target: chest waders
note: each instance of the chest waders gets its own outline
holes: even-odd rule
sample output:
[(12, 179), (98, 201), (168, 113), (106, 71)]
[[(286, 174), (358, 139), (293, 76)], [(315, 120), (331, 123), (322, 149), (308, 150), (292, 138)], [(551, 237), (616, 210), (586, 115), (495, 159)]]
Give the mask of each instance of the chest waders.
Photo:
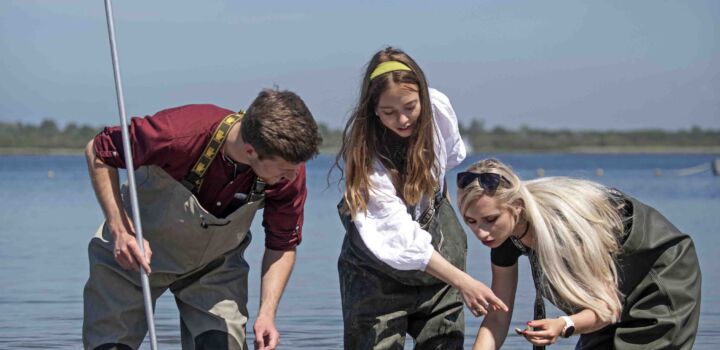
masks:
[(629, 197), (633, 207), (632, 227), (622, 247), (618, 272), (621, 277), (619, 288), (624, 295), (622, 312), (620, 322), (594, 333), (582, 336), (577, 347), (583, 349), (691, 349), (696, 336), (700, 313), (701, 276), (700, 267), (693, 242), (689, 236), (681, 232), (661, 214), (653, 208)]
[[(393, 268), (376, 258), (364, 244), (348, 213), (339, 212), (346, 233), (338, 263), (344, 324), (344, 349), (403, 349), (407, 332), (415, 339), (415, 349), (462, 349), (464, 338), (464, 319), (462, 298), (457, 290), (423, 271), (401, 271)], [(431, 234), (433, 247), (446, 259), (461, 270), (465, 270), (467, 247), (467, 239), (451, 205), (444, 195), (438, 192), (428, 211), (424, 213), (419, 221), (422, 227)]]
[[(247, 321), (247, 278), (249, 267), (244, 258), (244, 251), (252, 239), (249, 230), (256, 211), (264, 205), (264, 183), (257, 178), (245, 204), (224, 218), (218, 218), (203, 208), (190, 190), (157, 166), (142, 166), (135, 171), (138, 185), (137, 189), (144, 232), (152, 250), (150, 283), (153, 304), (162, 293), (169, 289), (173, 292), (180, 313), (182, 349), (246, 349), (245, 328)], [(139, 347), (147, 331), (138, 272), (121, 268), (113, 257), (114, 241), (106, 224), (102, 224), (89, 245), (90, 275), (84, 291), (84, 314), (83, 339), (85, 348), (92, 349), (104, 344), (122, 344), (134, 349)], [(224, 142), (223, 127), (219, 127), (194, 170), (208, 168), (199, 164), (209, 164)], [(201, 183), (204, 171), (197, 176), (187, 176), (185, 183)], [(128, 211), (127, 188), (123, 186), (123, 204)], [(226, 130), (236, 121), (227, 119), (222, 123), (228, 123)], [(187, 186), (195, 190), (200, 187)], [(212, 151), (206, 152), (214, 144)]]
[[(619, 289), (623, 296), (622, 301), (623, 308), (619, 322), (592, 333), (581, 335), (575, 349), (692, 349), (697, 331), (700, 313), (701, 271), (693, 242), (689, 236), (681, 232), (656, 210), (626, 195), (626, 203), (632, 204), (632, 222), (630, 230), (624, 238), (618, 263)], [(556, 303), (566, 314), (579, 311)]]

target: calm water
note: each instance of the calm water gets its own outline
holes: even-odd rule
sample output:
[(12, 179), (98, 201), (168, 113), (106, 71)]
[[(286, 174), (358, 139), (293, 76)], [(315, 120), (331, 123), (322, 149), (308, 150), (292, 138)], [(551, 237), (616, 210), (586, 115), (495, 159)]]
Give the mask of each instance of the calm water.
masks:
[[(0, 302), (0, 349), (76, 349), (81, 347), (82, 289), (87, 277), (87, 243), (102, 218), (88, 179), (83, 158), (79, 156), (0, 156)], [(567, 175), (589, 178), (617, 187), (659, 209), (682, 230), (691, 234), (695, 240), (703, 274), (703, 292), (701, 323), (695, 349), (715, 349), (720, 342), (720, 273), (715, 264), (720, 251), (720, 179), (708, 171), (690, 176), (679, 176), (675, 170), (710, 162), (716, 155), (555, 155), (501, 155), (497, 156), (514, 166), (525, 179), (534, 177), (538, 168), (544, 168), (546, 176)], [(325, 175), (331, 163), (330, 157), (323, 156), (308, 164), (309, 198), (307, 202), (303, 244), (299, 247), (297, 263), (280, 307), (277, 324), (282, 336), (282, 348), (331, 349), (342, 348), (342, 326), (336, 262), (343, 234), (334, 209), (340, 195), (335, 185), (326, 190)], [(179, 321), (171, 294), (165, 294), (158, 303), (156, 319), (160, 348), (179, 349)], [(251, 325), (258, 305), (259, 279), (258, 269), (263, 247), (260, 219), (254, 225), (255, 241), (248, 250), (247, 258), (252, 267), (250, 278), (250, 305)], [(531, 303), (534, 293), (525, 258), (521, 260), (521, 278), (512, 328), (527, 321), (532, 317)], [(469, 235), (468, 271), (477, 278), (489, 284), (489, 250)], [(470, 348), (480, 322), (468, 312), (466, 348)], [(530, 348), (522, 338), (510, 334), (505, 348)], [(573, 349), (574, 341), (562, 339), (553, 349)], [(604, 169), (604, 176), (596, 177), (596, 168)], [(450, 173), (450, 186), (454, 188), (454, 173)], [(654, 176), (654, 169), (660, 169), (663, 176)], [(465, 161), (463, 168), (478, 156)], [(49, 178), (48, 171), (54, 172), (54, 178)]]

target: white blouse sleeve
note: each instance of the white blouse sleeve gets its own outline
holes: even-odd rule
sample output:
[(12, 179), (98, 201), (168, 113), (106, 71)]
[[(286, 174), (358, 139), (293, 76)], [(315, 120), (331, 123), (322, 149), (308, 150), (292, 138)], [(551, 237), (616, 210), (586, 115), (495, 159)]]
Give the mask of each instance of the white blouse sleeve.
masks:
[(433, 111), (434, 121), (436, 129), (436, 153), (437, 157), (440, 161), (441, 171), (441, 180), (444, 176), (446, 171), (455, 167), (461, 163), (466, 157), (466, 148), (459, 132), (457, 116), (447, 96), (435, 89), (429, 89)]
[[(370, 192), (366, 213), (358, 212), (352, 220), (367, 248), (381, 261), (398, 270), (425, 270), (434, 250), (431, 234), (424, 230), (420, 226), (407, 211), (405, 204), (398, 196), (387, 171), (380, 161), (375, 160), (372, 174), (369, 175)], [(448, 98), (436, 89), (429, 89), (433, 111), (434, 143), (439, 174), (435, 174), (442, 183), (447, 170), (456, 166), (464, 160), (466, 153), (465, 147), (459, 133), (457, 118)]]
[(427, 231), (423, 230), (417, 222), (413, 220), (402, 200), (398, 197), (389, 175), (380, 162), (376, 160), (373, 171), (369, 178), (371, 188), (367, 207), (367, 213), (358, 212), (353, 220), (360, 236), (367, 247), (378, 259), (398, 270), (425, 270), (434, 250), (431, 241), (431, 236)]

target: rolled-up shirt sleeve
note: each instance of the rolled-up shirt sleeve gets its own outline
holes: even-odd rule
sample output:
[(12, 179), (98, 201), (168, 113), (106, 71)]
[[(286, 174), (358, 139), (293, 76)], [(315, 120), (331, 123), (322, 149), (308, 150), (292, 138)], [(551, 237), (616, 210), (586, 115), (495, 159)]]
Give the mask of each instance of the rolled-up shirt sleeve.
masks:
[[(132, 118), (129, 127), (129, 134), (132, 151), (133, 164), (135, 168), (143, 165), (160, 164), (172, 156), (173, 126), (170, 118), (174, 110), (170, 109), (159, 112), (152, 117), (141, 118), (137, 117)], [(97, 156), (103, 163), (116, 168), (126, 168), (124, 156), (125, 152), (123, 145), (121, 130), (119, 126), (105, 127), (94, 139), (94, 149)]]
[(371, 188), (366, 212), (358, 212), (353, 220), (359, 234), (367, 248), (380, 260), (392, 267), (399, 270), (425, 270), (434, 250), (431, 243), (432, 237), (427, 231), (423, 230), (417, 222), (413, 220), (405, 205), (397, 195), (391, 180), (384, 167), (376, 160), (373, 172), (369, 177), (369, 181)]
[(298, 168), (298, 173), (294, 180), (282, 182), (272, 186), (266, 190), (266, 195), (265, 206), (263, 214), (263, 224), (265, 231), (265, 245), (267, 249), (286, 251), (294, 248), (302, 242), (302, 230), (304, 218), (304, 205), (307, 197), (306, 180), (306, 172), (305, 165)]

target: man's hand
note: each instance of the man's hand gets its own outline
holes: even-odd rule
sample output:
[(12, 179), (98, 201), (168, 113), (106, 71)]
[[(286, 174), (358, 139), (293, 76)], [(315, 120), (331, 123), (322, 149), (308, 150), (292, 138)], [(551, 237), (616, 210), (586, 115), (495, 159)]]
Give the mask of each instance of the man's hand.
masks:
[(134, 227), (123, 207), (120, 192), (118, 169), (106, 164), (95, 154), (94, 145), (94, 140), (90, 140), (86, 146), (85, 152), (89, 174), (96, 196), (105, 217), (107, 227), (115, 241), (113, 254), (115, 259), (122, 268), (138, 270), (141, 265), (146, 273), (150, 274), (150, 260), (152, 253), (148, 242), (144, 239), (144, 257), (136, 240)]
[(255, 349), (268, 350), (275, 349), (279, 342), (280, 335), (275, 325), (275, 315), (282, 295), (294, 265), (296, 253), (294, 249), (286, 251), (279, 251), (266, 248), (263, 258), (261, 282), (261, 297), (258, 315), (253, 328), (256, 337), (255, 344)]
[(256, 321), (253, 328), (255, 335), (255, 349), (260, 350), (275, 350), (279, 342), (280, 335), (275, 326), (274, 320), (269, 318), (270, 317), (259, 316)]
[(120, 266), (125, 269), (131, 269), (138, 271), (141, 265), (147, 274), (151, 273), (150, 264), (152, 252), (148, 241), (144, 239), (144, 250), (145, 254), (144, 257), (136, 239), (133, 225), (126, 215), (124, 222), (120, 225), (111, 225), (110, 230), (115, 240), (113, 255)]

